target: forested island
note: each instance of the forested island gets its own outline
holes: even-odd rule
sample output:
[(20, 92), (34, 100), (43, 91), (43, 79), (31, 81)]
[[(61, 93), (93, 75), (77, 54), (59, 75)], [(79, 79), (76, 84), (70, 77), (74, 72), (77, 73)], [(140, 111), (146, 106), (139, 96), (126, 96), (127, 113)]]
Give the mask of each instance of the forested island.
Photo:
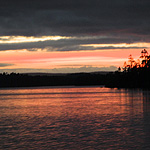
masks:
[(43, 86), (88, 86), (95, 85), (99, 86), (104, 85), (104, 86), (114, 88), (114, 87), (119, 88), (150, 88), (150, 56), (147, 51), (146, 49), (142, 50), (141, 55), (137, 61), (134, 60), (130, 54), (128, 62), (125, 62), (123, 68), (119, 67), (117, 71), (113, 72), (105, 72), (82, 73), (62, 74), (28, 74), (10, 73), (10, 74), (3, 72), (5, 73), (0, 74), (0, 87), (22, 87)]

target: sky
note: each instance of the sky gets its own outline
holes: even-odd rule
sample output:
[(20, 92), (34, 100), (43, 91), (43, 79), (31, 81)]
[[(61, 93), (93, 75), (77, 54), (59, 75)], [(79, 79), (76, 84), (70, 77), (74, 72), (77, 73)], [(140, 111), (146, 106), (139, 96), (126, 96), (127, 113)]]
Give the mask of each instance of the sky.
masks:
[(149, 51), (150, 45), (150, 0), (41, 0), (6, 0), (4, 1), (0, 1), (0, 73), (5, 72), (15, 72), (19, 73), (28, 72), (66, 73), (102, 71), (115, 71), (120, 66), (122, 68), (124, 61), (127, 61), (129, 55), (132, 54), (133, 58), (138, 59), (142, 50), (145, 48)]

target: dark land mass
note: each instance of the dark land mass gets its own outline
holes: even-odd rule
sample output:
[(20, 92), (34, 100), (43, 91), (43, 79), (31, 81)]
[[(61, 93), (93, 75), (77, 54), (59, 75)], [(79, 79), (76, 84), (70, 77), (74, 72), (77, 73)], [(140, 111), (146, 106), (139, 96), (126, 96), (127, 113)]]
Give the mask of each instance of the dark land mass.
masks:
[(115, 88), (113, 87), (120, 88), (143, 88), (150, 89), (150, 69), (148, 68), (133, 68), (131, 69), (127, 72), (120, 72), (116, 71), (114, 74), (110, 74), (106, 75), (105, 80), (106, 78), (105, 82), (105, 84), (108, 88), (109, 87)]
[(94, 73), (82, 73), (64, 74), (56, 74), (38, 73), (31, 73), (27, 74), (11, 73), (10, 74), (4, 73), (0, 74), (0, 87), (23, 87), (42, 86), (73, 86), (71, 85), (77, 86), (96, 85), (104, 85), (105, 81), (106, 73), (100, 72), (102, 73), (96, 72)]
[(25, 87), (46, 86), (89, 86), (94, 85), (99, 86), (104, 85), (105, 87), (118, 88), (150, 88), (150, 69), (148, 68), (133, 68), (126, 72), (115, 71), (117, 72), (104, 72), (84, 73), (63, 74), (59, 74), (33, 73), (27, 74), (9, 73), (11, 74), (4, 73), (0, 74), (0, 87)]

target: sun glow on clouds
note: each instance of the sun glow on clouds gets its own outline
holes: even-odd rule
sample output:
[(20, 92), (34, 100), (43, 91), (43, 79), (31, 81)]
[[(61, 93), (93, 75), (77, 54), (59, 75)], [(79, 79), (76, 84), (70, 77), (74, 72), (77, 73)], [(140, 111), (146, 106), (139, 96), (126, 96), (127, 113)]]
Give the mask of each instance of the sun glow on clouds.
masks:
[(131, 44), (125, 43), (122, 43), (118, 44), (85, 44), (80, 46), (90, 47), (89, 46), (96, 48), (99, 47), (113, 47), (124, 48), (137, 47), (137, 48), (144, 47), (150, 48), (150, 43), (129, 43)]
[[(80, 44), (80, 39), (82, 42), (87, 38), (87, 39), (91, 38), (93, 37), (79, 37), (59, 36), (44, 36), (36, 37), (32, 36), (28, 37), (24, 36), (0, 36), (0, 44), (3, 45), (10, 45), (14, 43), (14, 45), (16, 45), (22, 43), (30, 43), (34, 44), (34, 42), (49, 41), (47, 40), (54, 42), (52, 41), (58, 42), (62, 39), (65, 39), (65, 41), (74, 39), (78, 40), (77, 45), (77, 49), (79, 43), (79, 46), (83, 47), (83, 50), (73, 49), (72, 51), (68, 48), (71, 44), (77, 43), (75, 42), (69, 43), (68, 47), (67, 47), (67, 43), (64, 43), (61, 41), (64, 45), (69, 49), (68, 50), (60, 51), (54, 50), (55, 46), (54, 48), (53, 46), (51, 51), (48, 51), (46, 46), (41, 48), (37, 47), (32, 48), (32, 51), (29, 51), (29, 48), (10, 50), (0, 51), (0, 58), (1, 68), (4, 69), (28, 68), (33, 69), (31, 68), (38, 69), (46, 69), (63, 68), (61, 69), (70, 68), (79, 68), (84, 66), (101, 67), (105, 67), (114, 66), (118, 67), (123, 65), (124, 61), (128, 61), (127, 60), (128, 57), (131, 53), (135, 59), (139, 57), (141, 51), (137, 49), (141, 48), (142, 51), (142, 47), (149, 48), (150, 48), (150, 43), (135, 43), (127, 44), (129, 43), (107, 44)], [(55, 43), (56, 45), (56, 50), (57, 48), (57, 43)], [(105, 38), (107, 37), (102, 37)], [(61, 49), (61, 44), (60, 46)]]
[(24, 36), (0, 36), (0, 44), (14, 43), (18, 43), (33, 42), (37, 42), (41, 41), (54, 40), (54, 41), (57, 40), (64, 39), (68, 39), (71, 37), (61, 36), (44, 36), (36, 37), (32, 36), (28, 37)]

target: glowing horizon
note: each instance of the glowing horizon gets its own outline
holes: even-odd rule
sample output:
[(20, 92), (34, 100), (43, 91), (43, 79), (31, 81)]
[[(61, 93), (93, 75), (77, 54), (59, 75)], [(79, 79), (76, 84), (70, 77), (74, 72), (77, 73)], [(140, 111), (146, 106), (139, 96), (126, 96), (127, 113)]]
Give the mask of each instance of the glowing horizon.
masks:
[(39, 51), (35, 51), (31, 52), (26, 50), (18, 51), (1, 51), (0, 54), (0, 60), (1, 60), (0, 64), (5, 64), (0, 66), (1, 71), (2, 70), (17, 69), (46, 69), (52, 71), (50, 70), (58, 69), (61, 73), (62, 69), (68, 69), (67, 71), (78, 68), (82, 68), (85, 66), (90, 68), (91, 67), (97, 71), (98, 67), (101, 72), (100, 68), (106, 68), (106, 72), (110, 66), (115, 66), (117, 70), (118, 66), (123, 66), (123, 63), (126, 61), (131, 53), (136, 60), (140, 55), (141, 50), (131, 49), (127, 50), (120, 49), (114, 50), (109, 49), (111, 50), (98, 50), (94, 51), (90, 50), (86, 51), (81, 51), (61, 52), (53, 52)]
[[(62, 72), (76, 72), (99, 71), (103, 70), (110, 71), (110, 70), (115, 71), (118, 67), (122, 67), (124, 62), (127, 61), (129, 55), (132, 54), (135, 59), (139, 59), (140, 53), (143, 48), (150, 48), (150, 43), (142, 42), (143, 43), (138, 42), (132, 43), (119, 43), (111, 44), (113, 43), (103, 44), (80, 44), (80, 41), (95, 39), (107, 39), (109, 36), (88, 36), (84, 37), (66, 36), (28, 36), (30, 37), (24, 36), (0, 36), (0, 45), (6, 47), (4, 51), (3, 48), (0, 52), (0, 72), (7, 71), (8, 69), (8, 72), (14, 69), (19, 71), (20, 70), (26, 72), (26, 69), (30, 69), (34, 71), (37, 69), (42, 71), (44, 69), (51, 72), (55, 72), (56, 70), (61, 73)], [(74, 42), (71, 41), (77, 42), (74, 50)], [(61, 43), (62, 46), (57, 46)], [(11, 46), (13, 47), (11, 50)], [(30, 47), (27, 46), (30, 45)], [(49, 45), (44, 45), (47, 44)]]

